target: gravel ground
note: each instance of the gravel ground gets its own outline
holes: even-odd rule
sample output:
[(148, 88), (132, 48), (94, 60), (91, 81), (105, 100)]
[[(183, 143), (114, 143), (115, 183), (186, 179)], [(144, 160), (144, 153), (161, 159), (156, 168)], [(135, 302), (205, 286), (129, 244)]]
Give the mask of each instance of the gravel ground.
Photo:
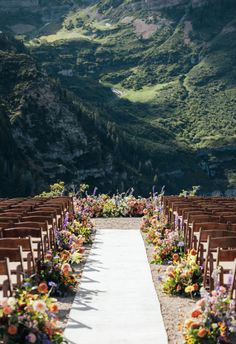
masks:
[(130, 229), (139, 229), (141, 225), (141, 218), (96, 218), (92, 220), (94, 224), (96, 229), (125, 229), (123, 230)]
[[(76, 290), (72, 291), (63, 297), (57, 297), (59, 309), (58, 317), (60, 321), (62, 321), (65, 327), (69, 317), (69, 313), (76, 294)], [(78, 289), (79, 287), (80, 277), (83, 272), (83, 269), (92, 246), (92, 244), (86, 244), (88, 245), (84, 245), (85, 249), (83, 260), (79, 263), (81, 264), (74, 265), (74, 273), (79, 276), (78, 277)], [(95, 235), (95, 231), (94, 230), (93, 238), (94, 240)]]
[[(182, 297), (174, 296), (170, 296), (163, 293), (160, 282), (160, 277), (162, 277), (165, 266), (161, 266), (162, 271), (158, 271), (160, 267), (154, 264), (150, 264), (151, 271), (154, 284), (158, 297), (161, 306), (161, 310), (164, 322), (168, 337), (169, 344), (180, 344), (183, 342), (182, 339), (181, 334), (178, 330), (178, 323), (184, 321), (186, 314), (190, 314), (192, 309), (193, 309), (196, 301), (191, 299)], [(145, 245), (149, 264), (152, 260), (153, 246), (147, 244), (145, 238), (146, 240), (146, 233), (142, 233), (143, 238)]]
[[(164, 322), (168, 337), (169, 344), (178, 344), (182, 343), (181, 335), (178, 330), (178, 323), (185, 318), (185, 314), (189, 314), (195, 305), (195, 301), (187, 298), (175, 297), (166, 295), (161, 291), (160, 278), (164, 272), (159, 272), (158, 266), (150, 264), (151, 271), (154, 284), (160, 303)], [(139, 230), (141, 222), (141, 218), (97, 218), (92, 220), (95, 226), (95, 230), (104, 229), (130, 229)], [(66, 324), (71, 306), (75, 297), (75, 293), (74, 293), (62, 298), (58, 298), (60, 311), (59, 318)], [(75, 267), (75, 272), (79, 274), (82, 273), (87, 258), (91, 248), (91, 245), (86, 247), (84, 260), (79, 265)], [(146, 233), (141, 233), (144, 241), (148, 259), (150, 263), (152, 259), (153, 247), (146, 243)], [(162, 267), (163, 270), (166, 267)]]

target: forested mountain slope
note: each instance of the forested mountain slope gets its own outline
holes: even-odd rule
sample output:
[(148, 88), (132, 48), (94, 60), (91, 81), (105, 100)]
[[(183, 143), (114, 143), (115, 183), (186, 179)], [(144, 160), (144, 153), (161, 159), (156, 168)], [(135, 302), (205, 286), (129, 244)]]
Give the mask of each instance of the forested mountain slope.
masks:
[[(106, 148), (109, 159), (114, 160), (112, 175), (116, 174), (116, 180), (109, 188), (124, 187), (130, 183), (140, 190), (149, 187), (154, 183), (167, 185), (169, 193), (194, 184), (201, 184), (202, 191), (227, 190), (234, 190), (236, 182), (236, 149), (235, 138), (236, 116), (236, 5), (234, 0), (172, 0), (138, 1), (124, 0), (44, 2), (39, 0), (31, 4), (20, 0), (21, 8), (1, 6), (10, 16), (7, 23), (1, 22), (1, 30), (21, 35), (44, 76), (48, 80), (63, 94), (68, 93), (62, 101), (73, 107), (72, 112), (81, 111), (84, 123), (83, 128), (85, 135), (89, 135), (91, 129), (86, 126), (88, 122), (101, 146)], [(90, 164), (91, 168), (97, 169), (97, 160), (89, 158), (80, 161), (80, 168), (84, 169), (84, 164)], [(50, 132), (51, 124), (39, 132), (42, 138)], [(56, 149), (65, 148), (68, 132)], [(40, 176), (46, 183), (50, 175), (43, 170)], [(61, 119), (66, 120), (69, 115), (62, 107)], [(80, 116), (72, 125), (79, 128), (82, 124)], [(98, 183), (106, 184), (108, 178), (101, 175)], [(55, 161), (49, 153), (48, 161), (53, 168)], [(61, 131), (61, 127), (57, 126), (53, 131), (55, 135)], [(33, 107), (34, 99), (29, 104), (29, 110)], [(36, 82), (35, 87), (41, 89), (41, 84)], [(50, 98), (44, 102), (48, 105), (52, 102)], [(27, 143), (22, 149), (27, 154)], [(36, 123), (34, 135), (38, 135)], [(67, 179), (75, 179), (73, 173)], [(81, 173), (81, 179), (89, 177)], [(49, 89), (44, 89), (44, 98)], [(70, 170), (71, 158), (67, 165)], [(50, 178), (57, 177), (52, 172)], [(75, 163), (72, 168), (79, 168)]]

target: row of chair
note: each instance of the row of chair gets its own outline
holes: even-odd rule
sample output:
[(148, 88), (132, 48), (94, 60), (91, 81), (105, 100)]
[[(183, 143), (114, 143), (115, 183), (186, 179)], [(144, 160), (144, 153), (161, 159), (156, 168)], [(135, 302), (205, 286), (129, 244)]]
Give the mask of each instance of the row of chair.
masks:
[(0, 285), (4, 297), (12, 294), (16, 286), (20, 286), (23, 280), (24, 276), (29, 276), (37, 272), (37, 262), (43, 259), (47, 251), (56, 246), (55, 233), (55, 229), (62, 230), (64, 219), (67, 211), (73, 212), (73, 200), (69, 197), (57, 197), (59, 198), (45, 199), (38, 198), (28, 199), (0, 199), (0, 278), (1, 282)]
[(225, 197), (185, 197), (167, 196), (163, 198), (163, 205), (164, 213), (167, 219), (174, 229), (184, 234), (185, 250), (195, 249), (197, 256), (197, 263), (203, 267), (203, 286), (211, 290), (215, 288), (216, 284), (229, 285), (231, 281), (235, 281), (236, 262), (235, 264), (236, 254), (236, 199)]

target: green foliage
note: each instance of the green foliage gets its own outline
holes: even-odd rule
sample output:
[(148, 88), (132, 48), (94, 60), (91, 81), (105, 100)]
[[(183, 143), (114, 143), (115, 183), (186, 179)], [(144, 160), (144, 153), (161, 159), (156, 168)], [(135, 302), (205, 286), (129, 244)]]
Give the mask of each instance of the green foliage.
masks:
[(50, 186), (50, 191), (47, 192), (45, 191), (35, 197), (37, 197), (48, 198), (61, 196), (64, 190), (65, 184), (63, 181), (60, 181), (51, 185)]
[(180, 194), (179, 193), (179, 197), (195, 196), (200, 189), (200, 188), (199, 184), (198, 186), (192, 186), (192, 189), (190, 190), (182, 190)]

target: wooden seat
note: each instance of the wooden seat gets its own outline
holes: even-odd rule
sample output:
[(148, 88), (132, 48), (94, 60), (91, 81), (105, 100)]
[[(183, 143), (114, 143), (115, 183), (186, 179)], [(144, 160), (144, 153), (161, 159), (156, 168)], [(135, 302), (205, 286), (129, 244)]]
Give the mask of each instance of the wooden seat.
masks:
[(14, 228), (10, 228), (4, 229), (2, 230), (2, 234), (3, 238), (20, 238), (31, 237), (33, 242), (33, 243), (37, 244), (37, 248), (33, 250), (36, 251), (38, 259), (40, 259), (40, 257), (44, 257), (45, 252), (49, 249), (46, 236), (43, 235), (43, 232), (41, 228), (16, 227)]
[[(17, 248), (20, 246), (22, 247), (23, 261), (27, 261), (27, 273), (29, 276), (34, 273), (36, 273), (36, 264), (34, 252), (32, 239), (31, 237), (23, 238), (13, 237), (15, 238), (0, 238), (0, 248)], [(24, 253), (26, 253), (26, 257), (24, 260)]]
[(236, 215), (226, 215), (222, 217), (223, 221), (227, 223), (227, 222), (232, 223), (236, 223)]
[(3, 214), (0, 216), (0, 223), (3, 222), (18, 222), (20, 220), (20, 216), (10, 215), (11, 216)]
[(49, 240), (49, 245), (52, 246), (53, 246), (55, 242), (55, 238), (54, 233), (55, 225), (53, 225), (50, 223), (49, 223), (48, 219), (51, 219), (51, 217), (45, 216), (34, 216), (36, 215), (30, 216), (32, 215), (27, 215), (21, 219), (21, 222), (34, 222), (45, 223), (47, 227), (47, 231)]
[(27, 215), (27, 217), (33, 216), (40, 217), (44, 217), (47, 222), (51, 225), (56, 225), (56, 213), (49, 212), (43, 211), (32, 211), (34, 212), (29, 212)]
[[(21, 284), (25, 273), (23, 261), (23, 256), (22, 247), (20, 246), (16, 248), (0, 248), (0, 260), (5, 260), (3, 259), (8, 258), (9, 260), (9, 262), (14, 263), (14, 271), (13, 269), (13, 271), (16, 276), (16, 284), (12, 286), (20, 287)], [(19, 264), (17, 265), (15, 265), (15, 264)]]
[(209, 235), (208, 235), (205, 259), (203, 277), (203, 286), (206, 287), (207, 283), (207, 278), (209, 278), (209, 286), (211, 290), (214, 288), (214, 282), (211, 277), (211, 274), (213, 270), (213, 263), (212, 250), (215, 249), (221, 248), (225, 249), (232, 248), (236, 248), (236, 234), (235, 236), (223, 237), (217, 237), (213, 238)]
[(212, 237), (210, 238), (225, 237), (232, 237), (235, 235), (236, 237), (236, 233), (228, 230), (222, 229), (224, 230), (215, 228), (213, 229), (209, 229), (206, 227), (202, 227), (201, 229), (200, 227), (199, 235), (197, 243), (197, 261), (199, 265), (202, 265), (204, 261), (204, 252), (206, 252), (206, 248), (204, 251), (204, 243), (206, 243), (207, 245), (208, 236)]
[[(216, 266), (220, 268), (219, 279), (219, 285), (229, 287), (228, 282), (229, 281), (225, 281), (225, 277), (231, 273), (232, 276), (231, 276), (233, 279), (234, 262), (236, 258), (236, 249), (222, 249), (218, 247), (217, 251), (216, 262)], [(226, 263), (226, 266), (223, 264)]]
[(7, 228), (20, 228), (24, 227), (33, 228), (41, 228), (43, 232), (43, 235), (46, 235), (49, 239), (49, 248), (51, 248), (52, 247), (54, 243), (52, 245), (51, 233), (52, 227), (51, 230), (49, 229), (48, 224), (47, 222), (40, 222), (24, 221), (26, 222), (22, 222), (14, 223), (14, 225), (9, 225), (4, 227)]
[(193, 246), (196, 250), (197, 247), (196, 244), (198, 240), (196, 233), (199, 233), (201, 228), (204, 230), (229, 230), (229, 225), (225, 223), (207, 222), (201, 222), (199, 223), (194, 223), (193, 228), (189, 228), (187, 234), (186, 233), (187, 239), (186, 244), (189, 249), (191, 249)]

